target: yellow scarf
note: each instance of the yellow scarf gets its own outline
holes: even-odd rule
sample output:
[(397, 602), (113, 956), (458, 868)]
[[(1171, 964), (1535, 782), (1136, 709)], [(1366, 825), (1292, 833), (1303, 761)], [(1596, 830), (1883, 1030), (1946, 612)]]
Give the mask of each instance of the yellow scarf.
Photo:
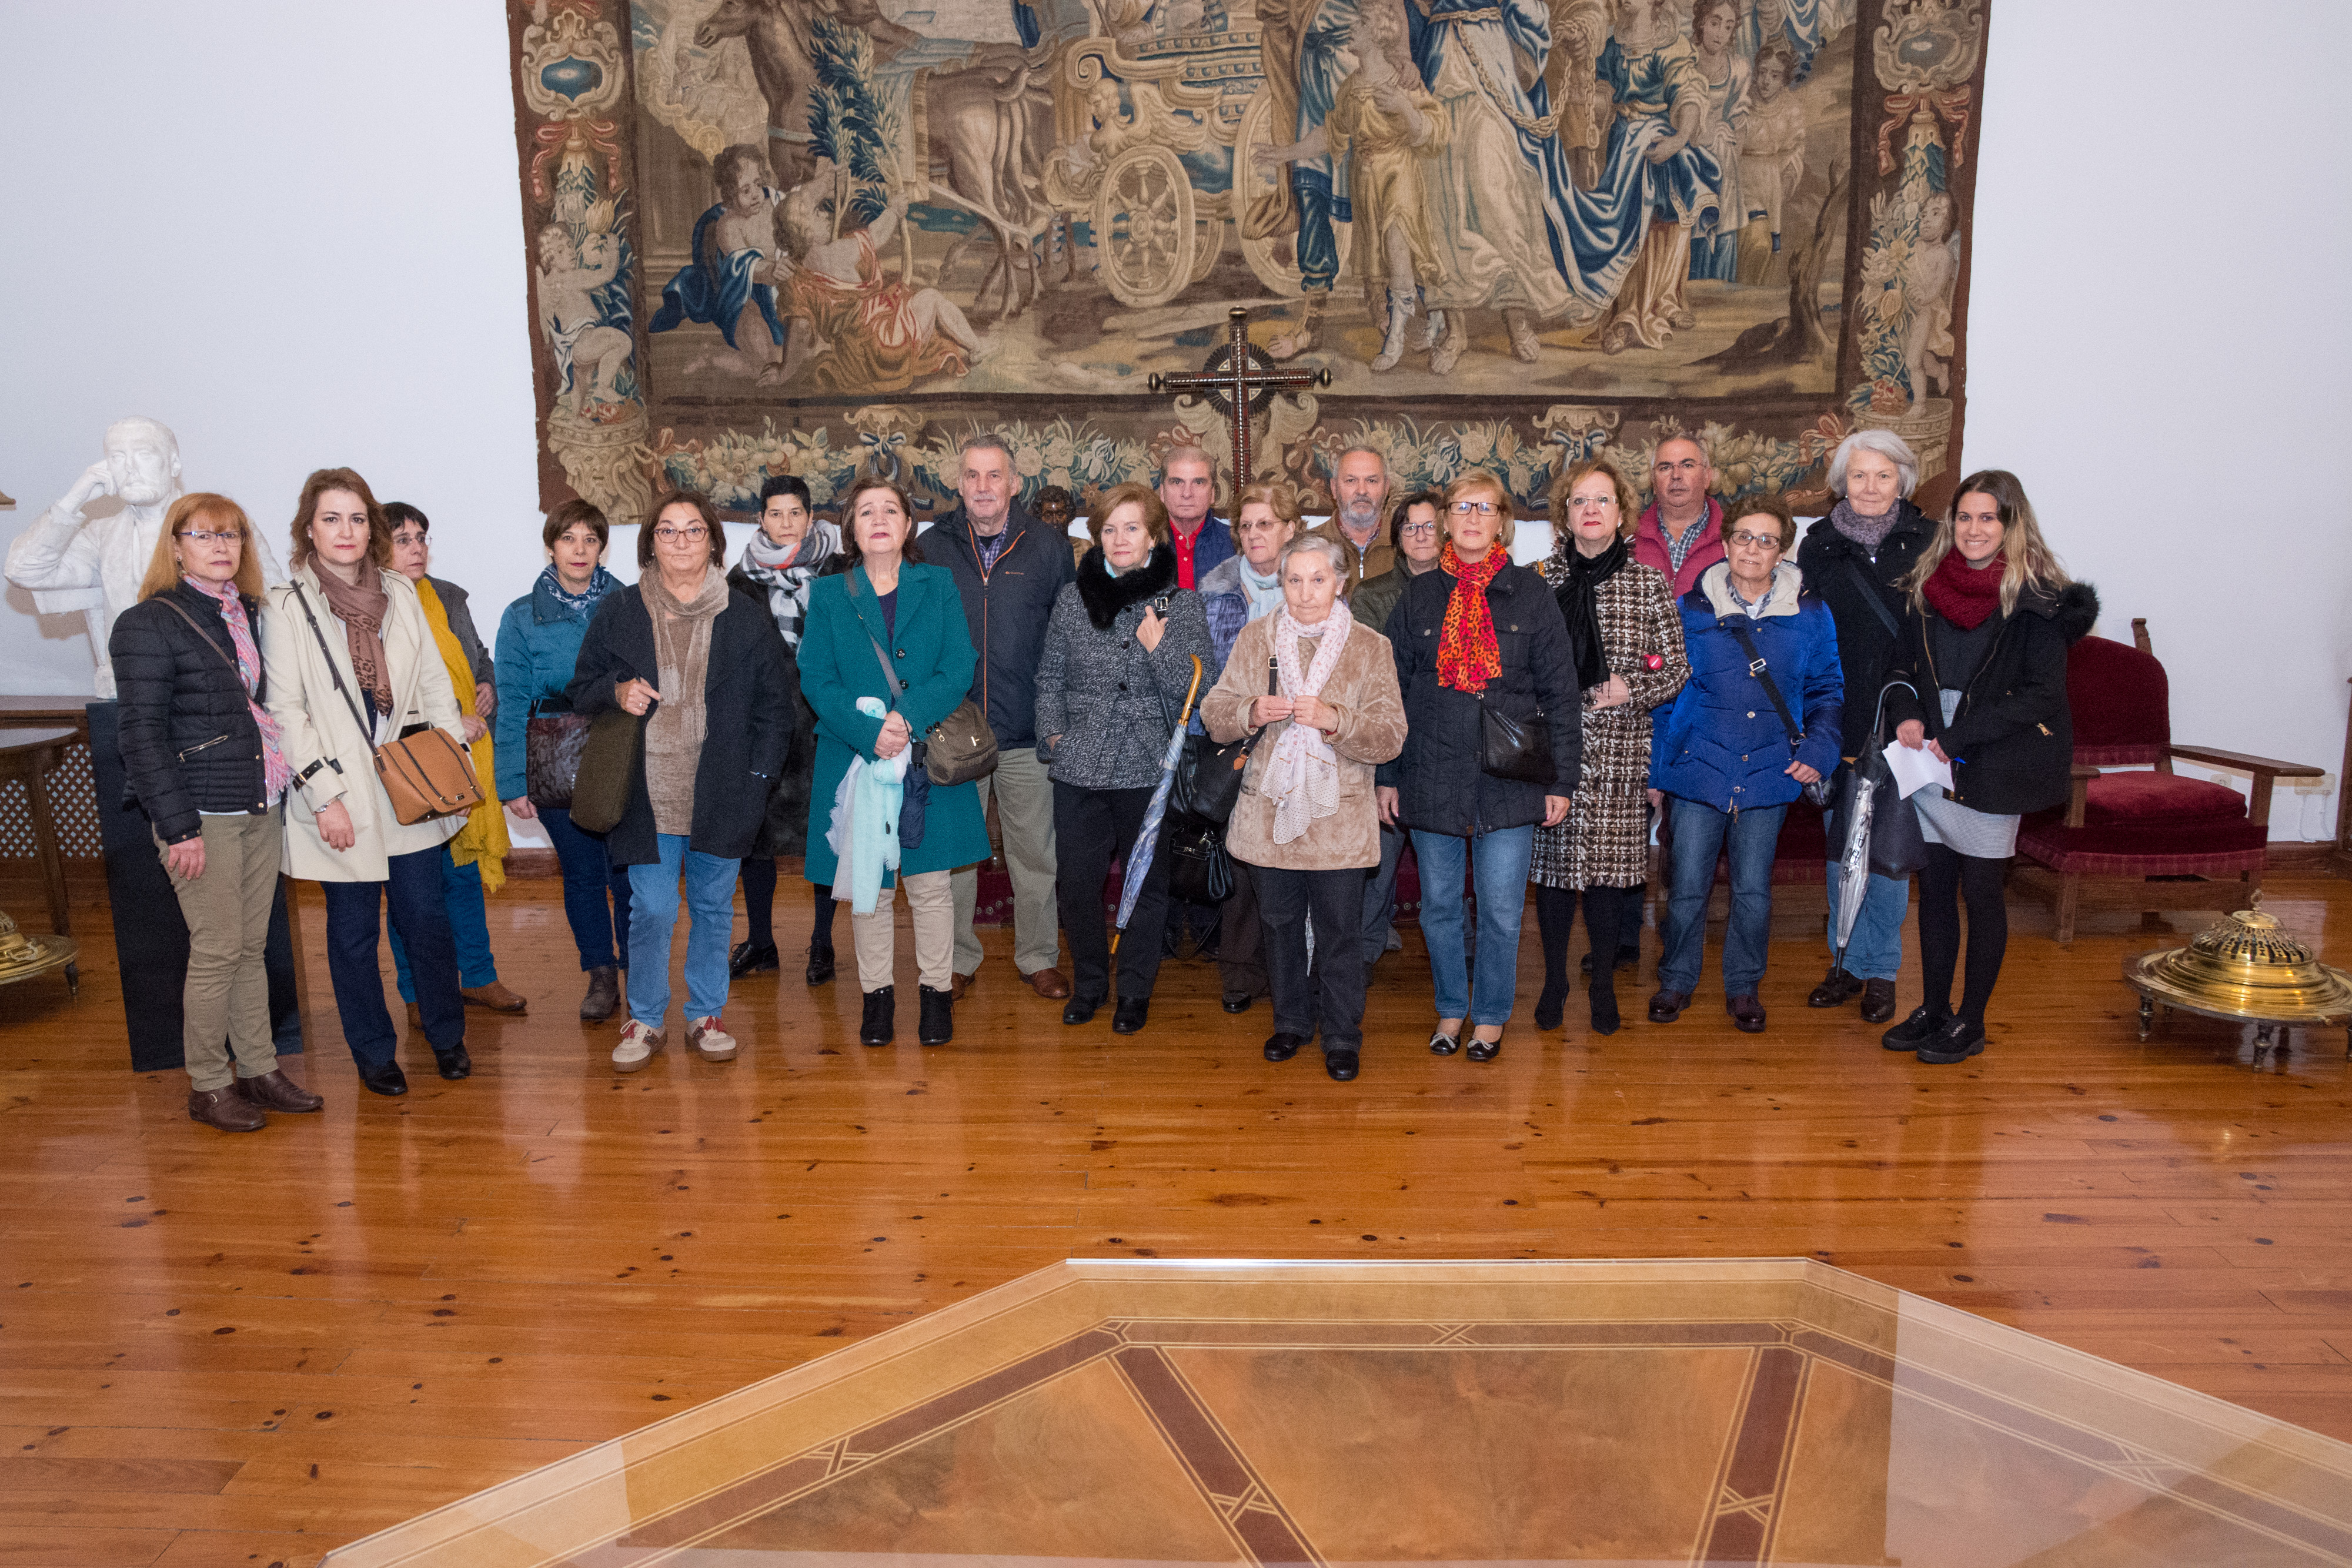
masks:
[[(484, 801), (470, 813), (464, 828), (446, 844), (454, 862), (459, 865), (478, 862), (485, 892), (495, 892), (504, 883), (503, 861), (511, 847), (503, 806), (492, 789), (486, 789)], [(451, 630), (445, 608), (429, 581), (420, 579), (415, 586), (430, 628), (451, 680), (461, 715), (474, 716), (477, 690), (467, 653)], [(488, 781), (495, 777), (492, 740), (487, 730), (483, 737), (467, 744), (477, 778)]]

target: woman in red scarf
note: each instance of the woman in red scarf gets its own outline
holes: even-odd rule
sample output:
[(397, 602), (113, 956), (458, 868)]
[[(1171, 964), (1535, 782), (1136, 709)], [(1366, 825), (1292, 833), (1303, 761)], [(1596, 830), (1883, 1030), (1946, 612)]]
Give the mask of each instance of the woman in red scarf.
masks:
[[(1467, 1055), (1475, 1061), (1494, 1060), (1514, 1005), (1518, 944), (1535, 828), (1564, 821), (1579, 777), (1580, 695), (1565, 622), (1549, 588), (1535, 570), (1510, 562), (1514, 508), (1507, 490), (1495, 474), (1473, 469), (1448, 485), (1442, 521), (1447, 536), (1437, 566), (1408, 582), (1384, 631), (1394, 653), (1408, 726), (1403, 751), (1376, 773), (1380, 820), (1411, 830), (1423, 890), (1421, 925), (1429, 946), (1438, 1018), (1430, 1050), (1443, 1056), (1457, 1051), (1465, 1020), (1474, 1027)], [(1538, 783), (1486, 772), (1487, 710), (1526, 725), (1540, 716), (1549, 720), (1550, 782)], [(1471, 976), (1464, 947), (1465, 872), (1475, 871), (1478, 925), (1476, 976)]]
[[(1924, 1063), (1958, 1063), (1985, 1049), (1985, 1014), (2006, 947), (2004, 883), (2021, 815), (2065, 801), (2073, 751), (2066, 685), (2067, 648), (2095, 624), (2099, 601), (2089, 585), (2071, 583), (2044, 541), (2021, 483), (2010, 473), (1992, 469), (1962, 479), (1949, 512), (1906, 580), (1911, 604), (1890, 662), (1888, 698), (1899, 745), (1926, 749), (1952, 767), (1953, 788), (1927, 785), (1910, 796), (1928, 847), (1917, 902), (1925, 1001), (1883, 1038), (1887, 1050), (1914, 1051)], [(1963, 998), (1956, 1011), (1949, 998), (1960, 946), (1959, 900), (1968, 905), (1968, 948)]]

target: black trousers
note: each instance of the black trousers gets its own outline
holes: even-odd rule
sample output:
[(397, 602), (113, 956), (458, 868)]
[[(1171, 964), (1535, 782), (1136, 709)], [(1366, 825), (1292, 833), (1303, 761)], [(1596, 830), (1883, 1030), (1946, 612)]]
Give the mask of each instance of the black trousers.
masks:
[[(1365, 874), (1362, 867), (1321, 871), (1286, 870), (1237, 863), (1254, 884), (1276, 1032), (1312, 1038), (1319, 1023), (1324, 1051), (1361, 1050), (1367, 974), (1361, 935)], [(1311, 909), (1315, 937), (1314, 965), (1310, 974), (1305, 921)]]
[[(1087, 789), (1056, 780), (1053, 787), (1060, 923), (1072, 956), (1074, 998), (1099, 1002), (1111, 995), (1109, 934), (1114, 921), (1103, 907), (1103, 888), (1112, 862), (1127, 855), (1132, 848), (1154, 789)], [(1118, 949), (1118, 995), (1123, 999), (1142, 1000), (1151, 996), (1160, 962), (1168, 904), (1166, 856), (1155, 852)]]

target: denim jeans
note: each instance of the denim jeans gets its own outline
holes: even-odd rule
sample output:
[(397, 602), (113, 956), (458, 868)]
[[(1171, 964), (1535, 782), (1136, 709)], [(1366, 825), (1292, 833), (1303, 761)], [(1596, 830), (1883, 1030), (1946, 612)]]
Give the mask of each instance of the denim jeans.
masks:
[[(1902, 931), (1910, 896), (1909, 878), (1893, 878), (1873, 873), (1868, 875), (1866, 890), (1851, 936), (1843, 967), (1857, 977), (1895, 980), (1902, 964)], [(1834, 961), (1838, 949), (1836, 931), (1843, 877), (1838, 860), (1844, 842), (1844, 823), (1841, 813), (1832, 813), (1828, 821), (1827, 889), (1830, 913), (1826, 928), (1830, 954)], [(1836, 800), (1843, 800), (1849, 764), (1832, 778)]]
[(438, 847), (389, 857), (387, 882), (322, 882), (320, 885), (326, 908), (328, 958), (341, 1025), (352, 1054), (363, 1071), (377, 1070), (394, 1061), (397, 1040), (385, 1001), (379, 963), (380, 910), (388, 904), (392, 925), (410, 950), (422, 1028), (434, 1050), (447, 1051), (464, 1044), (465, 1024), (455, 947), (449, 926), (442, 873), (446, 851)]
[(562, 872), (565, 912), (583, 971), (608, 967), (626, 967), (630, 935), (631, 884), (627, 868), (611, 865), (604, 839), (574, 826), (568, 809), (541, 808), (537, 815), (555, 848)]
[[(1412, 838), (1422, 881), (1421, 926), (1430, 953), (1437, 1018), (1466, 1018), (1474, 1027), (1506, 1024), (1514, 1007), (1520, 929), (1525, 908), (1535, 829), (1531, 825), (1493, 831), (1473, 840), (1414, 830)], [(1466, 860), (1475, 883), (1477, 909), (1475, 976), (1471, 975), (1465, 946), (1463, 890)]]
[(1701, 970), (1707, 905), (1718, 855), (1728, 851), (1732, 909), (1725, 938), (1722, 968), (1727, 997), (1758, 993), (1766, 967), (1771, 904), (1770, 874), (1787, 805), (1741, 810), (1735, 816), (1694, 800), (1675, 796), (1671, 802), (1672, 877), (1664, 947), (1658, 967), (1659, 989), (1686, 994), (1695, 991)]
[(1406, 829), (1384, 826), (1379, 830), (1382, 855), (1379, 868), (1366, 877), (1360, 926), (1367, 969), (1383, 956), (1393, 924), (1395, 910), (1395, 886), (1399, 864), (1406, 838)]
[[(469, 989), (497, 983), (498, 974), (488, 931), (484, 890), (478, 862), (457, 865), (445, 844), (441, 852), (443, 896), (454, 943), (460, 985)], [(397, 926), (389, 934), (399, 993), (404, 1002), (415, 1002), (415, 995), (408, 958)]]
[(656, 834), (658, 862), (629, 866), (633, 912), (629, 934), (628, 1008), (632, 1019), (650, 1029), (662, 1029), (670, 999), (669, 952), (679, 912), (681, 873), (690, 924), (683, 967), (688, 989), (686, 1017), (693, 1019), (721, 1014), (729, 994), (729, 946), (732, 930), (734, 889), (741, 862), (690, 850), (687, 835)]

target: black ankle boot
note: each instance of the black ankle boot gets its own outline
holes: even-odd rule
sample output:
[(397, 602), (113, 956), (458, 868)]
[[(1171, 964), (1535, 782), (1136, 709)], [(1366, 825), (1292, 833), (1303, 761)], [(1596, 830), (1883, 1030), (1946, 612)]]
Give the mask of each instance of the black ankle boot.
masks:
[(1560, 1027), (1563, 1018), (1565, 998), (1568, 991), (1568, 983), (1565, 977), (1548, 977), (1543, 988), (1534, 1007), (1533, 1022), (1539, 1031), (1547, 1031)]
[(890, 1044), (895, 1038), (895, 987), (886, 987), (864, 993), (864, 1014), (860, 1032), (860, 1042), (869, 1047)]
[(834, 977), (835, 967), (835, 951), (829, 943), (822, 945), (813, 943), (808, 950), (805, 975), (806, 984), (814, 986), (828, 982)]
[(926, 1047), (942, 1045), (950, 1041), (953, 1037), (951, 992), (919, 985), (919, 1043)]
[(1606, 1036), (1616, 1033), (1622, 1023), (1612, 975), (1597, 980), (1591, 991), (1591, 1017), (1592, 1032), (1598, 1035)]

